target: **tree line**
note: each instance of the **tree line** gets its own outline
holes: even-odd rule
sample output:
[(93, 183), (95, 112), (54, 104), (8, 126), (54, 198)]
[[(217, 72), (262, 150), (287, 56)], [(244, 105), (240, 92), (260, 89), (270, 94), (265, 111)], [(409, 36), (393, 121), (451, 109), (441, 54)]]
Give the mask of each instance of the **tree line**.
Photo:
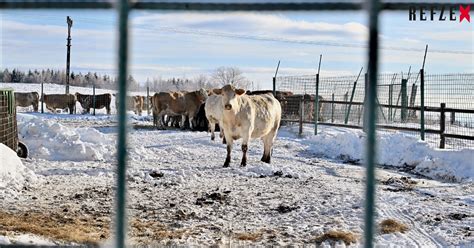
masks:
[[(240, 69), (235, 67), (219, 67), (210, 75), (199, 75), (192, 78), (177, 78), (173, 77), (164, 79), (160, 77), (155, 77), (148, 79), (144, 82), (140, 83), (131, 75), (128, 76), (127, 81), (129, 90), (134, 91), (142, 91), (149, 87), (150, 91), (154, 92), (165, 91), (187, 91), (196, 90), (200, 88), (207, 88), (205, 89), (217, 88), (227, 84), (233, 84), (235, 87), (249, 89), (256, 89), (260, 88), (258, 84), (254, 84), (245, 77)], [(40, 83), (65, 85), (66, 79), (66, 72), (62, 70), (47, 69), (22, 71), (18, 69), (4, 69), (2, 72), (0, 69), (0, 81), (7, 83), (23, 83), (40, 84)], [(116, 89), (118, 84), (118, 80), (116, 76), (112, 76), (105, 74), (100, 74), (96, 72), (79, 73), (71, 72), (69, 82), (71, 86), (90, 87), (94, 85), (98, 88), (109, 89)]]

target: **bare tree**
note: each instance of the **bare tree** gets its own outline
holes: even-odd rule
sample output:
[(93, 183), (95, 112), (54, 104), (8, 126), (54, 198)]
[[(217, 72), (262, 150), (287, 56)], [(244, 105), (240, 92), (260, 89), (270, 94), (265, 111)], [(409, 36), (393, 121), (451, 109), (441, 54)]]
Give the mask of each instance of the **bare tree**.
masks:
[(243, 73), (239, 68), (235, 67), (221, 67), (217, 68), (212, 77), (215, 80), (220, 84), (223, 85), (231, 84), (232, 85), (239, 88), (245, 88), (245, 89), (249, 87), (249, 83), (248, 79), (243, 76)]

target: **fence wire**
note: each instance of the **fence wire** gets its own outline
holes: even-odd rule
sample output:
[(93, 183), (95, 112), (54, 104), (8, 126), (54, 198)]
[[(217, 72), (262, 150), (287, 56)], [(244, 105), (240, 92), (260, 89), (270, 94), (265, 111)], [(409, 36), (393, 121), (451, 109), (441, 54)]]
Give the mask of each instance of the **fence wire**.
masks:
[[(426, 139), (432, 146), (441, 146), (440, 130), (443, 128), (446, 135), (444, 148), (458, 148), (474, 147), (474, 114), (468, 112), (474, 109), (474, 102), (471, 98), (474, 94), (474, 74), (429, 74), (424, 76), (424, 106), (430, 110), (424, 112), (425, 120)], [(421, 94), (421, 80), (419, 74), (405, 75), (401, 73), (389, 74), (378, 74), (378, 94), (376, 100), (378, 104), (378, 117), (377, 124), (382, 128), (398, 130), (416, 136), (420, 136)], [(350, 76), (319, 77), (319, 116), (318, 123), (325, 124), (345, 125), (352, 127), (363, 128), (366, 85), (366, 75), (356, 76)], [(301, 76), (284, 76), (276, 78), (276, 90), (292, 95), (282, 99), (283, 119), (288, 122), (314, 123), (314, 113), (316, 85), (316, 75), (305, 75)], [(441, 103), (445, 103), (445, 115), (442, 119)], [(458, 135), (467, 136), (462, 139), (450, 137)], [(444, 118), (444, 125), (440, 124)]]

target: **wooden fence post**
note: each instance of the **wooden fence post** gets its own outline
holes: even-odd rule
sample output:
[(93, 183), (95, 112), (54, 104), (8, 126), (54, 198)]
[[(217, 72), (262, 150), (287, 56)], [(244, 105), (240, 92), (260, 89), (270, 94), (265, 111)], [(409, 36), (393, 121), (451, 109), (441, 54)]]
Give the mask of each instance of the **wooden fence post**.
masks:
[(441, 103), (440, 107), (440, 148), (443, 149), (445, 148), (445, 135), (444, 137), (445, 129), (445, 111), (446, 105), (445, 103)]

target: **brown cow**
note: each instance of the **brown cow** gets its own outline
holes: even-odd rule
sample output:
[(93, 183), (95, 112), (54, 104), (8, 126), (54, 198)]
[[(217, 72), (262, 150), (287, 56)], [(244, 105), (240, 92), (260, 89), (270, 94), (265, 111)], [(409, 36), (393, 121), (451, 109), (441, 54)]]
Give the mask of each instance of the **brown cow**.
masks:
[[(138, 96), (127, 96), (126, 99), (126, 109), (129, 110), (133, 110), (135, 114), (139, 115), (141, 116), (144, 106), (145, 96), (141, 96), (137, 95)], [(115, 102), (117, 110), (118, 108), (118, 95), (114, 94), (113, 95), (115, 98)]]
[[(180, 92), (160, 92), (155, 94), (152, 99), (154, 123), (156, 126), (160, 126), (158, 123), (162, 119), (163, 115), (174, 116), (181, 115), (181, 121), (180, 126), (183, 130), (185, 126), (184, 126), (187, 116), (189, 120), (189, 124), (190, 128), (193, 128), (193, 120), (200, 108), (207, 98), (207, 93), (204, 89), (200, 89), (202, 90), (184, 93)], [(160, 124), (162, 128), (164, 127), (163, 123)]]
[(72, 94), (54, 94), (46, 95), (44, 93), (41, 100), (46, 104), (46, 108), (52, 112), (54, 113), (57, 109), (64, 109), (68, 108), (70, 114), (74, 114), (73, 113), (75, 109), (76, 100), (76, 96)]
[(111, 94), (108, 93), (104, 94), (95, 95), (95, 103), (94, 101), (94, 96), (92, 95), (87, 95), (76, 92), (75, 94), (78, 102), (79, 102), (84, 110), (82, 114), (90, 112), (90, 108), (94, 108), (94, 103), (96, 109), (100, 109), (105, 107), (107, 111), (107, 114), (110, 115)]
[(32, 105), (35, 112), (39, 111), (38, 110), (39, 100), (39, 96), (38, 92), (15, 92), (14, 94), (15, 98), (16, 106), (24, 107), (28, 107), (31, 105)]

